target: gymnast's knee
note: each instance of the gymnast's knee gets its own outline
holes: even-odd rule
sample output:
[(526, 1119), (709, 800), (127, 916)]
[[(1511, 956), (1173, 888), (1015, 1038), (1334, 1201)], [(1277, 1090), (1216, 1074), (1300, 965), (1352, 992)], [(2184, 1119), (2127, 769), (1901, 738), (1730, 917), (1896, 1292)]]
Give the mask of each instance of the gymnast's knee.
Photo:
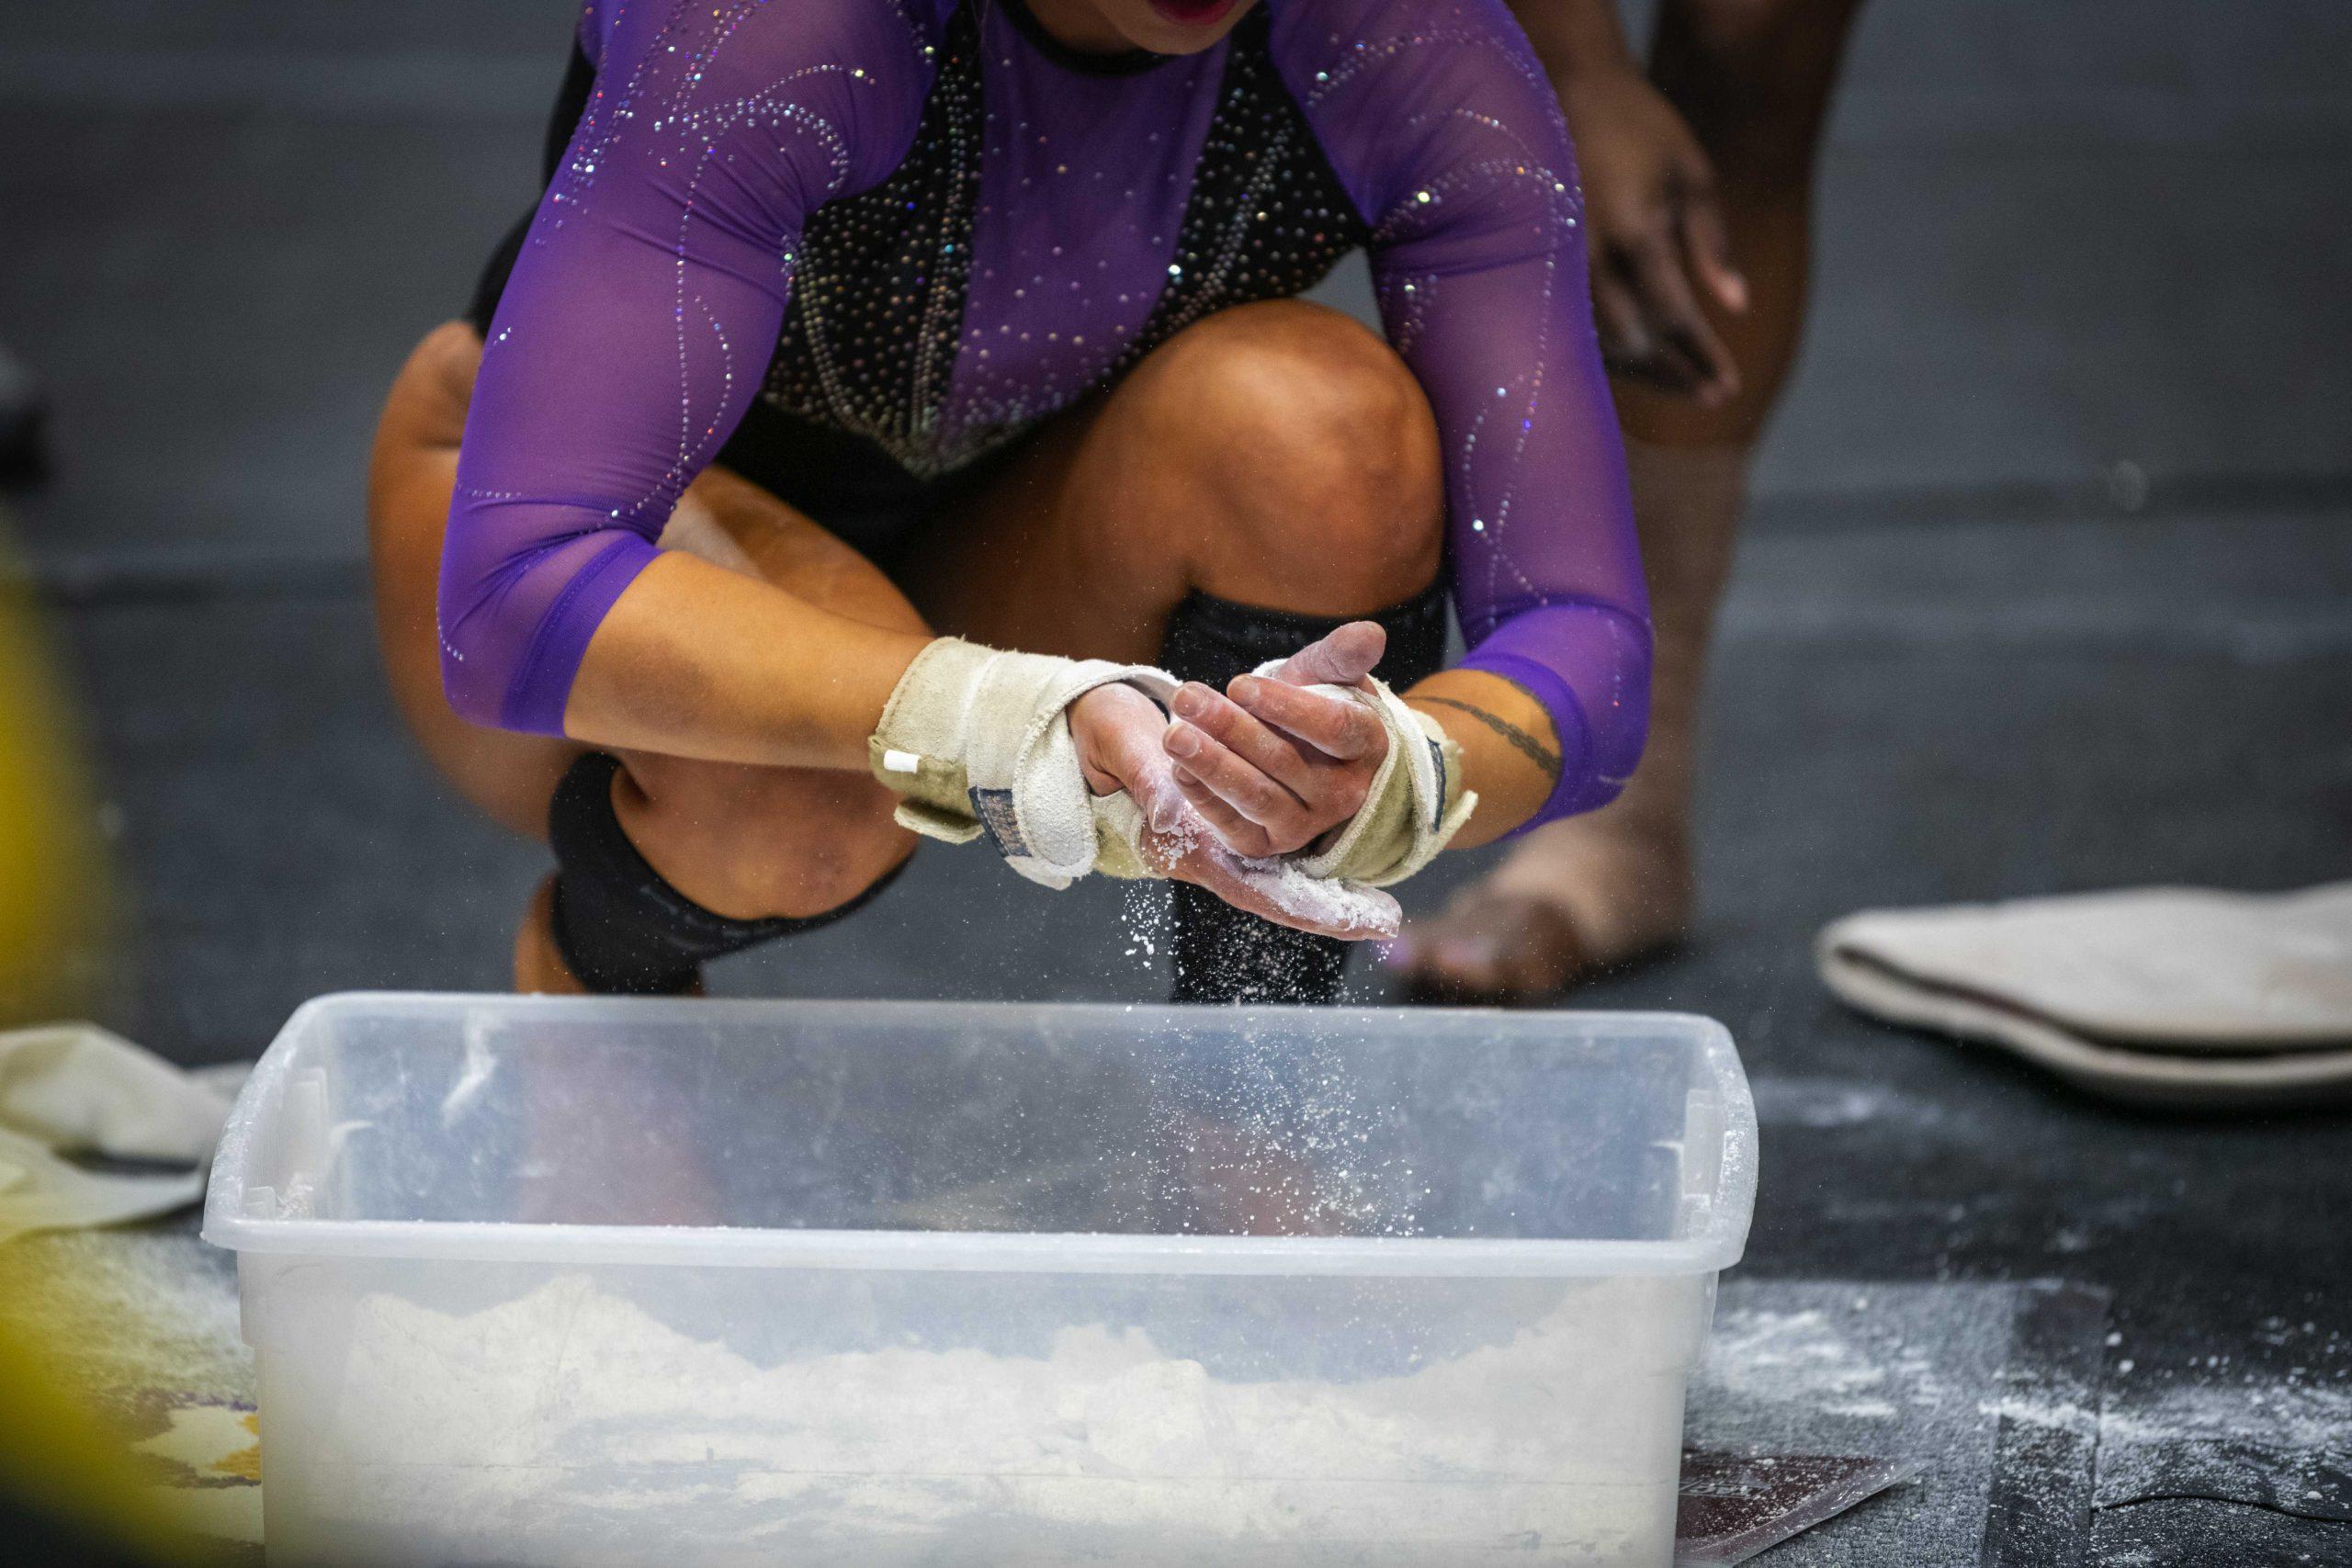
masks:
[(895, 797), (866, 774), (814, 770), (736, 767), (669, 759), (632, 758), (627, 777), (614, 784), (619, 819), (646, 860), (687, 899), (732, 919), (811, 919), (855, 903), (900, 867), (912, 852), (914, 837), (892, 819)]
[(1190, 328), (1164, 349), (1162, 416), (1170, 425), (1167, 448), (1204, 467), (1204, 482), (1222, 499), (1201, 547), (1197, 586), (1238, 600), (1340, 615), (1375, 610), (1407, 599), (1434, 581), (1442, 555), (1443, 486), (1437, 425), (1426, 395), (1403, 360), (1374, 334), (1341, 313), (1301, 301), (1278, 301), (1225, 310)]

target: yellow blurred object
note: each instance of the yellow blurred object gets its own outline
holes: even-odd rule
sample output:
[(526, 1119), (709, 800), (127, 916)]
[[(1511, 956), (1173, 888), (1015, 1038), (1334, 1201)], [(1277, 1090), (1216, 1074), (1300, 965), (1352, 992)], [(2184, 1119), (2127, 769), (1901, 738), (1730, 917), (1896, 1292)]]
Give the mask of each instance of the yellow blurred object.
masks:
[(0, 1024), (85, 1011), (88, 987), (107, 935), (111, 901), (79, 730), (65, 702), (40, 632), (36, 603), (25, 584), (5, 514), (0, 516)]
[(125, 1438), (76, 1402), (45, 1372), (38, 1349), (0, 1330), (0, 1489), (11, 1502), (85, 1537), (89, 1544), (133, 1560), (162, 1564), (201, 1563), (215, 1558), (169, 1518), (164, 1496), (141, 1475)]
[[(0, 516), (0, 1025), (84, 1010), (107, 932), (110, 901), (81, 741), (40, 633), (38, 609), (17, 560), (5, 516)], [(0, 1499), (79, 1535), (95, 1553), (166, 1564), (203, 1560), (187, 1537), (168, 1520), (159, 1495), (142, 1476), (127, 1441), (51, 1375), (42, 1339), (65, 1330), (21, 1311), (21, 1250), (0, 1247)]]

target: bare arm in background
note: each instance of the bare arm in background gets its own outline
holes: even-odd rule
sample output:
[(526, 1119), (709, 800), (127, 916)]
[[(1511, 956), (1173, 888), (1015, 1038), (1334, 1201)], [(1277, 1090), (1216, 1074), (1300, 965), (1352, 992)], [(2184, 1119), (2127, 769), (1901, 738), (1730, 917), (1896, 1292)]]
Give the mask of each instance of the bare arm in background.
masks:
[(1597, 327), (1604, 356), (1612, 370), (1714, 406), (1736, 398), (1742, 383), (1731, 354), (1702, 309), (1702, 298), (1735, 314), (1747, 308), (1747, 284), (1733, 265), (1713, 164), (1682, 117), (1648, 79), (1628, 45), (1613, 0), (1511, 0), (1511, 6), (1562, 99), (1580, 165)]

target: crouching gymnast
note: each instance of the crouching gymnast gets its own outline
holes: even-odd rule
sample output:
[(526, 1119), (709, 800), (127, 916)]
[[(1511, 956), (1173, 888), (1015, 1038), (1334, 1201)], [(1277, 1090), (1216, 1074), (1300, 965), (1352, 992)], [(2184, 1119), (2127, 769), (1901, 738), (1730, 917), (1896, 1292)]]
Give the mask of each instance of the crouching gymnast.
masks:
[[(1652, 645), (1619, 437), (1593, 334), (1573, 158), (1556, 99), (1501, 0), (591, 0), (554, 120), (544, 197), (491, 263), (469, 317), (429, 334), (399, 376), (377, 436), (369, 503), (379, 624), (400, 705), (437, 766), (495, 819), (548, 840), (558, 865), (523, 916), (514, 970), (524, 990), (670, 993), (695, 989), (706, 961), (850, 914), (897, 874), (921, 835), (986, 844), (1050, 887), (1095, 871), (1173, 879), (1179, 1000), (1330, 1000), (1349, 942), (1394, 929), (1386, 886), (1435, 855), (1603, 805), (1634, 769), (1645, 732)], [(1355, 247), (1370, 252), (1386, 339), (1296, 297)], [(1449, 595), (1469, 651), (1444, 668)], [(1302, 874), (1351, 896), (1297, 897)]]

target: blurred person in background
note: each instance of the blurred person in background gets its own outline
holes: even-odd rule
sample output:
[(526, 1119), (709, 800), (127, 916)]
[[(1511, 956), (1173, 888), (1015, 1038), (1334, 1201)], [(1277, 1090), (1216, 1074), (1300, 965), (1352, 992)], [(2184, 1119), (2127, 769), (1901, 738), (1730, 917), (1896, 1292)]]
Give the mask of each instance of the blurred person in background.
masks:
[(1796, 356), (1805, 307), (1815, 152), (1859, 0), (1662, 0), (1646, 75), (1630, 51), (1612, 0), (1514, 0), (1513, 6), (1561, 96), (1579, 158), (1597, 324), (1626, 440), (1628, 468), (1657, 640), (1648, 749), (1619, 798), (1597, 811), (1538, 826), (1487, 876), (1458, 894), (1442, 916), (1412, 924), (1386, 955), (1417, 992), (1441, 999), (1532, 1000), (1672, 944), (1689, 928), (1696, 897), (1690, 826), (1697, 719), (1712, 629), (1746, 499), (1750, 460)]

